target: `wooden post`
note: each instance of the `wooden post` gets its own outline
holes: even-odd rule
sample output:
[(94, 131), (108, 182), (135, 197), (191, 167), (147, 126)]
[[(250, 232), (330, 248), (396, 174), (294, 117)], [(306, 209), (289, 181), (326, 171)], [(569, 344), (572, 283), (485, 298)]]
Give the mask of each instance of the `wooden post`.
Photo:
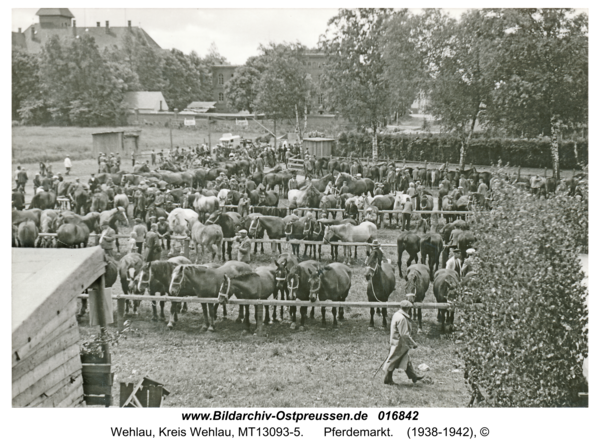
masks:
[(184, 249), (184, 256), (189, 259), (189, 251), (190, 253), (189, 246), (189, 239), (185, 239), (183, 243)]
[(122, 331), (124, 327), (124, 323), (125, 305), (125, 299), (117, 299), (117, 327), (118, 331)]

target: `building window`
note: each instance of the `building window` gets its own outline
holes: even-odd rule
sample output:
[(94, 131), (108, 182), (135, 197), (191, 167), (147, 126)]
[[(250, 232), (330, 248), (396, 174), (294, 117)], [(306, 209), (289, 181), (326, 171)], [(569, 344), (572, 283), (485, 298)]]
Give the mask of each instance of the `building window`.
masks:
[(219, 101), (224, 101), (224, 94), (221, 92), (220, 91), (218, 98), (219, 96)]
[(223, 85), (224, 83), (224, 79), (223, 74), (219, 74), (218, 77), (218, 83), (219, 85)]

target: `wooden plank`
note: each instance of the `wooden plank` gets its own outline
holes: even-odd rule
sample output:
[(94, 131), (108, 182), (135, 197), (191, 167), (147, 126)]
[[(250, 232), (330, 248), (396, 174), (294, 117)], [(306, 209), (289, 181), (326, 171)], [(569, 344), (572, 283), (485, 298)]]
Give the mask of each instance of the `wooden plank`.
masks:
[[(58, 334), (54, 339), (48, 339), (47, 343), (41, 345), (25, 359), (13, 366), (12, 371), (12, 379), (13, 383), (26, 374), (43, 366), (45, 362), (63, 352), (68, 352), (71, 347), (75, 346), (77, 350), (80, 350), (79, 345), (80, 336), (79, 332), (79, 328), (76, 324), (67, 329), (64, 333)], [(57, 361), (61, 360), (57, 357)]]
[(80, 404), (84, 402), (84, 397), (82, 388), (74, 388), (71, 392), (64, 400), (58, 403), (55, 407), (62, 408), (79, 406)]
[(41, 378), (31, 386), (17, 395), (13, 395), (13, 407), (22, 407), (26, 406), (30, 403), (37, 397), (54, 386), (66, 377), (70, 376), (75, 378), (81, 374), (81, 365), (78, 351), (75, 356), (45, 376)]
[[(36, 398), (30, 403), (29, 402), (28, 407), (35, 407), (48, 398), (56, 393), (61, 389), (67, 385), (72, 383), (73, 377), (69, 376), (64, 378), (54, 386), (49, 389)], [(82, 382), (81, 373), (77, 378), (81, 378), (81, 384)]]
[[(61, 367), (68, 364), (73, 358), (77, 358), (77, 369), (81, 367), (80, 358), (80, 349), (77, 343), (49, 358), (37, 366), (32, 370), (30, 370), (17, 379), (13, 379), (12, 388), (13, 397), (17, 396), (25, 391), (29, 388), (36, 385), (39, 381)], [(46, 387), (51, 387), (63, 378), (59, 377), (52, 383)], [(39, 392), (45, 392), (45, 389)]]
[(34, 335), (28, 343), (21, 347), (13, 347), (12, 358), (12, 364), (13, 366), (20, 361), (17, 360), (26, 358), (32, 351), (36, 350), (37, 346), (43, 343), (46, 339), (53, 338), (58, 334), (63, 332), (71, 326), (74, 325), (78, 325), (78, 323), (75, 315), (77, 311), (77, 297), (73, 297), (63, 312), (62, 312), (40, 329), (37, 334)]
[(106, 401), (109, 400), (112, 402), (112, 396), (104, 397), (106, 396), (85, 396), (84, 398), (87, 405), (99, 405), (106, 406)]
[(85, 395), (111, 395), (112, 389), (112, 384), (110, 385), (103, 386), (95, 385), (83, 385), (83, 391)]
[(84, 373), (95, 374), (106, 374), (111, 372), (111, 364), (83, 364), (82, 366)]
[[(12, 347), (21, 347), (54, 317), (62, 312), (69, 301), (87, 287), (105, 271), (104, 252), (99, 248), (81, 249), (76, 251), (69, 249), (39, 249), (31, 250), (33, 256), (39, 254), (51, 258), (46, 266), (35, 273), (35, 281), (13, 283), (12, 340)], [(28, 249), (13, 249), (13, 264), (16, 258), (19, 265), (27, 264), (28, 258), (21, 251)], [(71, 255), (81, 251), (86, 251), (78, 255)]]
[(60, 406), (62, 403), (68, 401), (69, 397), (76, 396), (83, 396), (82, 376), (78, 376), (75, 382), (69, 382), (55, 393), (47, 398), (35, 407), (46, 408), (63, 407), (65, 406)]

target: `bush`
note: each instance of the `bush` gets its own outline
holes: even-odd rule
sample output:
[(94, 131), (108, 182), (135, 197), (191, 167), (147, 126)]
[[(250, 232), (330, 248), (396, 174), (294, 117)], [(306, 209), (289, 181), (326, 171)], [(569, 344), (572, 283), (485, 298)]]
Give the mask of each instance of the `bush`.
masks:
[[(461, 355), (465, 364), (465, 376), (477, 396), (480, 390), (487, 398), (482, 405), (505, 407), (538, 407), (577, 406), (579, 402), (578, 393), (586, 388), (582, 370), (583, 359), (588, 355), (588, 327), (587, 289), (582, 285), (583, 275), (578, 255), (582, 239), (587, 240), (587, 188), (582, 188), (582, 195), (576, 198), (560, 195), (547, 200), (534, 198), (502, 183), (499, 188), (494, 189), (494, 211), (474, 225), (473, 230), (480, 236), (479, 247), (480, 258), (476, 259), (477, 274), (458, 294), (458, 301), (482, 303), (461, 314), (460, 332), (456, 336), (463, 340)], [(585, 225), (574, 227), (575, 216), (585, 216)]]
[[(466, 164), (472, 163), (476, 165), (491, 165), (497, 162), (499, 158), (513, 166), (541, 168), (552, 168), (552, 162), (550, 148), (550, 142), (549, 138), (531, 139), (487, 138), (478, 134), (471, 142), (466, 158)], [(456, 136), (447, 134), (378, 134), (379, 153), (381, 158), (389, 158), (399, 160), (405, 159), (411, 161), (429, 161), (459, 163), (461, 141)], [(573, 141), (561, 141), (560, 146), (561, 169), (567, 169), (578, 168), (588, 163), (588, 147), (587, 140), (580, 139)], [(342, 156), (348, 155), (353, 152), (371, 155), (372, 138), (365, 133), (355, 132), (342, 132), (339, 136), (338, 153)], [(573, 148), (577, 142), (577, 159)]]

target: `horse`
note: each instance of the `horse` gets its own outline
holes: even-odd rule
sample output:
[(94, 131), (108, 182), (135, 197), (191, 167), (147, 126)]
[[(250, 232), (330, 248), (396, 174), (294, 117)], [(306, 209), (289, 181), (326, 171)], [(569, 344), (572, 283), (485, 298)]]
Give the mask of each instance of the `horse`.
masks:
[(341, 208), (342, 200), (340, 196), (336, 195), (323, 195), (320, 200), (319, 206), (326, 215), (323, 217), (328, 217), (331, 212), (332, 218), (336, 218), (337, 212), (332, 211), (330, 212), (329, 211), (330, 208)]
[[(160, 295), (168, 295), (172, 273), (176, 266), (186, 264), (191, 264), (190, 260), (182, 256), (178, 256), (167, 260), (157, 260), (144, 264), (142, 268), (137, 275), (133, 279), (129, 281), (129, 289), (137, 294), (142, 294), (147, 288), (150, 296), (155, 296), (157, 292)], [(177, 320), (177, 315), (181, 310), (181, 302), (171, 302), (171, 311), (169, 320), (167, 327), (170, 331)], [(156, 301), (152, 300), (153, 321), (158, 321)], [(184, 287), (181, 290), (182, 295), (194, 295), (193, 289)], [(165, 319), (164, 310), (165, 301), (160, 301), (160, 315), (161, 319)]]
[(109, 200), (109, 196), (104, 192), (97, 192), (92, 195), (91, 211), (98, 212), (102, 212), (108, 209)]
[[(428, 267), (422, 264), (416, 264), (409, 267), (407, 271), (407, 282), (405, 286), (406, 297), (413, 303), (422, 303), (424, 299), (430, 283), (430, 271)], [(414, 317), (418, 316), (418, 332), (422, 332), (422, 312), (421, 307), (417, 309), (411, 309), (411, 315)]]
[[(129, 286), (131, 282), (140, 272), (143, 266), (143, 260), (141, 255), (135, 252), (131, 253), (127, 253), (119, 260), (118, 269), (123, 294), (130, 294)], [(133, 300), (133, 314), (137, 316), (138, 312), (137, 310), (140, 304), (141, 300)], [(128, 313), (130, 304), (129, 299), (126, 302), (126, 308), (125, 312)]]
[(421, 260), (421, 264), (425, 264), (428, 263), (430, 274), (430, 280), (433, 281), (435, 272), (439, 269), (439, 258), (444, 249), (444, 244), (442, 236), (437, 233), (429, 233), (422, 236), (420, 242)]
[[(301, 300), (306, 301), (310, 300), (309, 295), (310, 291), (309, 280), (312, 274), (316, 272), (319, 267), (319, 263), (314, 260), (306, 260), (290, 268), (287, 277), (287, 283), (290, 293), (290, 300)], [(307, 306), (300, 306), (300, 312), (301, 316), (300, 321), (300, 330), (303, 330), (307, 314)], [(296, 327), (296, 306), (290, 306), (290, 315), (292, 323), (290, 327), (293, 331)]]
[[(176, 296), (186, 288), (193, 290), (195, 297), (217, 297), (224, 279), (225, 275), (235, 276), (245, 272), (252, 272), (250, 266), (245, 263), (236, 261), (229, 261), (222, 266), (215, 269), (200, 265), (182, 265), (175, 267), (172, 274), (169, 289), (169, 293)], [(203, 303), (202, 306), (205, 324), (202, 328), (202, 330), (214, 331), (214, 318), (216, 314), (212, 305)]]
[(335, 187), (339, 189), (343, 186), (343, 181), (347, 182), (347, 185), (350, 193), (358, 196), (363, 194), (369, 192), (373, 195), (374, 186), (374, 182), (370, 179), (357, 179), (346, 173), (338, 173), (335, 183)]
[[(437, 303), (447, 303), (449, 299), (453, 298), (455, 290), (459, 287), (460, 281), (459, 275), (456, 271), (448, 269), (442, 269), (436, 272), (433, 282), (433, 290)], [(453, 331), (454, 315), (454, 310), (440, 310), (438, 314), (438, 319), (441, 323), (441, 332), (444, 333), (446, 324), (448, 324), (448, 330)]]
[(402, 233), (398, 236), (397, 241), (398, 266), (400, 278), (402, 276), (401, 262), (403, 253), (405, 249), (409, 256), (406, 264), (407, 268), (411, 265), (412, 261), (418, 263), (421, 240), (420, 236), (414, 232), (407, 231)]
[(66, 223), (59, 226), (56, 232), (57, 234), (56, 247), (60, 248), (65, 247), (80, 247), (78, 246), (87, 247), (90, 232), (87, 226), (82, 223)]
[[(289, 215), (289, 217), (283, 218), (285, 225), (284, 231), (286, 236), (286, 241), (293, 240), (301, 240), (305, 238), (305, 225), (308, 219), (309, 214), (299, 219), (296, 215)], [(300, 244), (291, 244), (292, 248), (292, 254), (298, 256), (299, 256), (299, 252)], [(304, 255), (306, 257), (307, 245), (305, 245), (305, 251)]]
[[(341, 242), (367, 242), (371, 243), (377, 236), (377, 227), (372, 222), (366, 221), (356, 226), (349, 223), (336, 225), (326, 226), (323, 239), (325, 243), (330, 243), (332, 237), (335, 236), (339, 238)], [(347, 257), (348, 246), (344, 246), (345, 257)], [(357, 246), (355, 246), (355, 258), (357, 258)], [(367, 256), (370, 250), (367, 247)]]
[(136, 189), (133, 195), (133, 217), (143, 219), (141, 220), (146, 221), (147, 217), (146, 216), (148, 210), (150, 209), (150, 205), (155, 206), (152, 201), (147, 207), (147, 201), (146, 197), (144, 193), (141, 189)]
[[(386, 195), (382, 196), (375, 196), (369, 205), (376, 207), (380, 211), (393, 211), (395, 208), (396, 200), (396, 196), (392, 195)], [(383, 229), (384, 225), (384, 213), (377, 213), (378, 221), (380, 221), (376, 224), (380, 224)], [(392, 221), (394, 213), (388, 213), (389, 224), (392, 228)], [(396, 214), (396, 218), (398, 218), (398, 214)]]
[(334, 180), (334, 177), (332, 173), (328, 173), (328, 174), (318, 179), (311, 179), (310, 185), (306, 184), (306, 185), (315, 187), (320, 193), (324, 192), (329, 182)]
[(188, 221), (188, 225), (191, 240), (194, 244), (196, 256), (196, 263), (198, 263), (201, 257), (199, 247), (202, 247), (202, 259), (207, 248), (212, 252), (212, 260), (213, 262), (218, 253), (223, 241), (223, 232), (220, 226), (215, 224), (209, 225), (205, 225), (198, 221)]
[[(266, 232), (270, 240), (279, 240), (286, 237), (285, 230), (285, 223), (282, 218), (274, 216), (264, 216), (256, 214), (251, 221), (248, 231), (248, 235), (252, 238), (256, 238), (261, 233), (261, 229), (265, 229)], [(273, 242), (271, 248), (271, 252), (274, 253), (276, 244), (279, 251), (281, 254), (281, 242), (277, 243)], [(264, 249), (260, 251), (264, 254)]]
[[(330, 300), (335, 302), (344, 301), (349, 293), (352, 281), (352, 273), (349, 267), (341, 263), (334, 262), (322, 268), (318, 269), (310, 275), (308, 282), (309, 290), (309, 299), (313, 302), (317, 300), (322, 301)], [(333, 326), (337, 326), (337, 308), (332, 306)], [(326, 311), (325, 307), (321, 307), (322, 321), (322, 327), (327, 323), (325, 319)], [(340, 306), (339, 313), (339, 320), (344, 320), (344, 310)]]
[(183, 229), (187, 228), (188, 224), (187, 223), (191, 221), (199, 221), (199, 215), (195, 211), (188, 209), (178, 208), (174, 208), (169, 214), (167, 218), (167, 222), (172, 232), (177, 233), (182, 233)]
[[(215, 224), (221, 227), (224, 238), (233, 238), (242, 225), (242, 220), (240, 215), (235, 212), (229, 212), (223, 213), (220, 209), (211, 214), (204, 224), (208, 225)], [(230, 261), (232, 257), (232, 240), (227, 243), (227, 251)], [(222, 260), (225, 261), (225, 241), (222, 244)]]
[[(99, 216), (99, 226), (101, 227), (104, 223), (108, 223), (108, 224), (118, 235), (118, 227), (117, 223), (120, 223), (125, 226), (129, 227), (129, 224), (126, 212), (122, 207), (118, 207), (111, 210), (102, 211)], [(117, 252), (120, 250), (119, 245), (119, 238), (116, 238), (115, 240)]]
[[(388, 262), (383, 260), (379, 255), (380, 251), (372, 251), (365, 263), (367, 268), (366, 278), (367, 282), (367, 296), (369, 302), (387, 302), (389, 297), (394, 290), (396, 283), (393, 266)], [(375, 307), (370, 307), (370, 319), (369, 328), (374, 328), (374, 321)], [(381, 313), (382, 315), (382, 324), (385, 329), (387, 326), (387, 308), (383, 308)]]
[(124, 208), (126, 215), (128, 210), (129, 204), (129, 199), (126, 194), (116, 194), (114, 198), (114, 207), (116, 208), (120, 207)]
[[(433, 195), (423, 194), (420, 200), (420, 209), (423, 211), (433, 211), (434, 205), (434, 200)], [(427, 223), (427, 229), (431, 227), (431, 213), (422, 213), (421, 216)]]
[(40, 210), (49, 209), (54, 209), (56, 206), (56, 200), (57, 196), (54, 191), (41, 191), (36, 193), (32, 199), (28, 208), (28, 210), (37, 209), (42, 209)]
[[(265, 300), (269, 298), (275, 292), (275, 269), (264, 267), (260, 267), (256, 272), (244, 273), (234, 276), (225, 275), (218, 294), (219, 302), (225, 306), (228, 302), (229, 297), (234, 294), (238, 299)], [(263, 331), (262, 326), (263, 322), (262, 309), (261, 305), (255, 305), (255, 315), (257, 326), (257, 334), (262, 335)], [(245, 313), (243, 321), (245, 326), (249, 331), (249, 305), (244, 305)], [(264, 324), (270, 323), (268, 307), (265, 308)], [(273, 319), (275, 322), (275, 315)]]
[(18, 225), (18, 229), (17, 233), (20, 247), (35, 247), (36, 241), (38, 238), (38, 230), (36, 225), (34, 221), (30, 220), (27, 220), (22, 222)]
[[(205, 222), (207, 216), (208, 216), (220, 208), (221, 204), (221, 201), (219, 197), (211, 196), (205, 196), (198, 192), (194, 201), (193, 206), (197, 213), (199, 217), (201, 222)], [(227, 194), (225, 197), (224, 203), (226, 203)]]

